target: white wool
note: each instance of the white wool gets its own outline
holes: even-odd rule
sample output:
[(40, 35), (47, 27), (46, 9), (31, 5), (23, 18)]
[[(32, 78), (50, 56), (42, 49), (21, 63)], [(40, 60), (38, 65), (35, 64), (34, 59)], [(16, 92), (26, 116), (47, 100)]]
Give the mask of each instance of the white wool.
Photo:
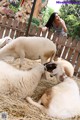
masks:
[(59, 118), (68, 118), (73, 117), (77, 115), (80, 115), (80, 98), (79, 89), (77, 84), (75, 80), (70, 77), (69, 77), (65, 74), (64, 67), (63, 68), (62, 64), (57, 63), (57, 68), (53, 70), (53, 74), (58, 76), (59, 77), (63, 75), (63, 77), (64, 81), (57, 85), (53, 87), (52, 88), (52, 99), (49, 106), (48, 113), (46, 114), (50, 114), (48, 115), (53, 116)]
[[(80, 115), (80, 95), (78, 86), (75, 80), (67, 76), (65, 73), (63, 66), (59, 64), (57, 64), (57, 67), (53, 70), (53, 74), (58, 76), (59, 77), (63, 75), (63, 77), (64, 81), (51, 88), (51, 92), (46, 94), (46, 92), (44, 93), (38, 103), (34, 102), (29, 96), (27, 99), (28, 102), (34, 105), (42, 110), (50, 116), (51, 116), (62, 119), (66, 118), (70, 118), (75, 116)], [(47, 99), (48, 103), (48, 107), (46, 108), (44, 105), (44, 104)], [(46, 97), (43, 96), (46, 95)], [(43, 106), (41, 105), (42, 103), (43, 105)]]
[(2, 61), (0, 61), (0, 93), (4, 94), (9, 95), (15, 96), (21, 98), (27, 98), (25, 97), (29, 95), (30, 97), (37, 86), (40, 80), (42, 75), (44, 72), (44, 66), (41, 64), (28, 71), (25, 71), (19, 70), (6, 63)]
[(41, 59), (41, 63), (45, 63), (48, 59), (48, 58), (52, 58), (56, 53), (56, 46), (53, 42), (46, 38), (42, 37), (19, 37), (17, 38), (10, 43), (5, 46), (4, 48), (0, 49), (0, 59), (6, 56), (13, 56), (15, 58), (20, 58), (21, 62), (21, 64), (23, 63), (23, 59), (26, 58), (33, 60)]
[(47, 114), (51, 116), (53, 116), (59, 118), (68, 118), (73, 117), (77, 115), (80, 115), (80, 100), (79, 89), (75, 81), (70, 78), (66, 78), (65, 81), (57, 85), (52, 88), (53, 93), (53, 97), (49, 107), (48, 112)]

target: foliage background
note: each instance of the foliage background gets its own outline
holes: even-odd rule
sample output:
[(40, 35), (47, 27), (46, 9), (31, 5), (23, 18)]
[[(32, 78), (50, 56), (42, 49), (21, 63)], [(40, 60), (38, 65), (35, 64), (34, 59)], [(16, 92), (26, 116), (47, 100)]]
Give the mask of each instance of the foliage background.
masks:
[[(80, 0), (65, 0), (63, 1), (68, 1), (68, 4), (63, 4), (60, 9), (59, 13), (61, 17), (65, 22), (68, 30), (68, 36), (74, 38), (72, 39), (80, 40), (80, 4), (78, 4), (76, 3)], [(54, 10), (48, 7), (46, 9), (42, 11), (43, 15), (42, 25), (44, 26), (49, 18), (52, 12), (54, 12)], [(74, 4), (71, 3), (74, 2)]]
[(80, 5), (76, 4), (65, 4), (67, 5), (62, 5), (61, 9), (60, 10), (60, 15), (64, 20), (66, 24), (68, 31), (68, 36), (73, 37), (75, 39), (80, 40)]

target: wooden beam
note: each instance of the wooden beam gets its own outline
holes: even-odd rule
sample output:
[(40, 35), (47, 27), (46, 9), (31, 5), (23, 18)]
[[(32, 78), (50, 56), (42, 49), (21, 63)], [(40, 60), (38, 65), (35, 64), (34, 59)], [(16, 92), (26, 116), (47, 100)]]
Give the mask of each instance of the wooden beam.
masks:
[(26, 32), (26, 36), (28, 36), (29, 29), (31, 24), (32, 18), (34, 11), (35, 5), (37, 0), (34, 0), (33, 5), (32, 7), (30, 16), (27, 28)]

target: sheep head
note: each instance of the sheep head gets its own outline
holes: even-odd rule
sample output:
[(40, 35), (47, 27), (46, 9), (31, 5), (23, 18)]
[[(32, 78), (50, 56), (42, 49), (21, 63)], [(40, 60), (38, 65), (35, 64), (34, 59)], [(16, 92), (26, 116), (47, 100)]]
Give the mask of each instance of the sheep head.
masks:
[(62, 67), (63, 66), (58, 63), (55, 62), (51, 63), (53, 62), (49, 62), (44, 64), (45, 68), (45, 70), (51, 73), (50, 75), (51, 77), (56, 76), (58, 78), (59, 78), (65, 74), (64, 68)]

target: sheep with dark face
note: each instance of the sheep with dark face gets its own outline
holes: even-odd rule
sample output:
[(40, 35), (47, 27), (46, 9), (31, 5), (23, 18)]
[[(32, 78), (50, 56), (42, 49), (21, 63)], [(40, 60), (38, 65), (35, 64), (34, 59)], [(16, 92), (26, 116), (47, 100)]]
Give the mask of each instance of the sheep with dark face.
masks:
[(71, 79), (73, 78), (67, 76), (65, 73), (64, 69), (62, 65), (57, 63), (49, 63), (44, 66), (46, 66), (46, 70), (50, 71), (51, 70), (50, 68), (52, 64), (53, 67), (52, 74), (56, 76), (58, 76), (59, 79), (63, 81), (63, 82), (60, 83), (45, 91), (45, 92), (42, 96), (38, 103), (33, 101), (30, 97), (27, 97), (27, 101), (32, 104), (39, 108), (49, 115), (49, 116), (53, 116), (54, 117), (63, 119), (65, 118), (69, 118), (73, 117), (77, 115), (80, 115), (80, 95), (78, 86), (74, 79)]
[(60, 64), (63, 66), (64, 70), (67, 75), (67, 76), (72, 77), (73, 77), (74, 72), (74, 68), (72, 64), (68, 61), (62, 58), (58, 57), (54, 60), (55, 63)]
[[(60, 64), (63, 68), (67, 76), (72, 77), (73, 77), (74, 73), (74, 68), (72, 64), (68, 61), (62, 58), (56, 57), (55, 58), (53, 61), (53, 63), (49, 62), (51, 63), (46, 63), (48, 70), (48, 72), (53, 72), (51, 71), (53, 70), (55, 66), (54, 67), (55, 62), (56, 64)], [(60, 81), (60, 80), (57, 75), (57, 83), (61, 82)], [(49, 75), (52, 77), (53, 77), (52, 73)], [(52, 78), (51, 77), (51, 79), (52, 79)]]

